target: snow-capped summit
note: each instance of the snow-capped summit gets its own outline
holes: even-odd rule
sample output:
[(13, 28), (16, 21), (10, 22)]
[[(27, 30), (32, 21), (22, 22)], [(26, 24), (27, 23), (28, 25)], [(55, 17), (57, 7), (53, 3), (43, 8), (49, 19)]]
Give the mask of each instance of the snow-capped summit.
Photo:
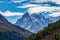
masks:
[(35, 13), (30, 15), (29, 13), (25, 13), (22, 17), (23, 18), (18, 19), (16, 23), (15, 24), (23, 28), (32, 32), (33, 33), (39, 32), (38, 31), (43, 29), (43, 28), (49, 24), (54, 22), (58, 20), (60, 18), (58, 17), (53, 17), (47, 16), (52, 13), (46, 12), (41, 12), (43, 13), (39, 13), (37, 14)]
[(17, 20), (16, 25), (21, 26), (23, 28), (28, 28), (32, 21), (32, 20), (28, 13), (25, 13), (20, 20), (19, 18), (18, 21)]

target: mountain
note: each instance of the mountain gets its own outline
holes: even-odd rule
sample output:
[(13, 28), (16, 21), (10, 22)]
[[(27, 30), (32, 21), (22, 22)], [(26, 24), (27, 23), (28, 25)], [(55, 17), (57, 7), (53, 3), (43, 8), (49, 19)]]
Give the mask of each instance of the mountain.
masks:
[(24, 40), (26, 36), (27, 38), (30, 34), (31, 36), (31, 32), (28, 31), (24, 29), (19, 27), (19, 26), (14, 25), (9, 22), (7, 22), (9, 21), (4, 18), (6, 17), (3, 17), (0, 13), (0, 40)]
[(60, 20), (56, 22), (55, 22), (51, 24), (50, 24), (42, 30), (40, 31), (36, 34), (34, 34), (26, 38), (26, 40), (60, 40)]
[[(47, 17), (50, 13), (48, 12), (44, 12), (36, 14), (35, 13), (31, 15), (29, 13), (25, 13), (22, 17), (23, 18), (18, 19), (16, 23), (14, 24), (17, 25), (23, 28), (32, 32), (32, 33), (36, 33), (41, 30), (46, 26), (51, 23), (56, 22), (58, 20), (59, 20), (60, 17), (49, 17), (51, 16)], [(46, 15), (46, 16), (45, 17), (45, 15)]]
[(27, 13), (23, 15), (21, 19), (18, 19), (17, 23), (16, 24), (20, 26), (20, 25), (24, 28), (28, 28), (32, 20), (28, 13)]

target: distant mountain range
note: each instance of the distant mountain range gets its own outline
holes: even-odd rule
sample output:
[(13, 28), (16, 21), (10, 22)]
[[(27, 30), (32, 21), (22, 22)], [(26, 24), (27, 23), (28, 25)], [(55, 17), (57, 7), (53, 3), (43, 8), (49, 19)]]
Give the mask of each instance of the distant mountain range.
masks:
[(60, 19), (60, 17), (50, 17), (52, 16), (47, 17), (44, 15), (48, 15), (47, 16), (51, 13), (47, 12), (44, 12), (36, 14), (35, 13), (31, 15), (29, 13), (25, 13), (22, 17), (23, 18), (18, 19), (16, 23), (14, 24), (17, 25), (23, 28), (32, 32), (33, 33), (35, 33), (41, 30), (46, 26), (51, 23), (55, 22)]
[(31, 32), (28, 31), (24, 29), (19, 27), (19, 26), (14, 25), (9, 22), (7, 22), (9, 21), (4, 18), (6, 17), (3, 17), (0, 13), (0, 40), (24, 40), (24, 38), (29, 36), (30, 34), (31, 36)]

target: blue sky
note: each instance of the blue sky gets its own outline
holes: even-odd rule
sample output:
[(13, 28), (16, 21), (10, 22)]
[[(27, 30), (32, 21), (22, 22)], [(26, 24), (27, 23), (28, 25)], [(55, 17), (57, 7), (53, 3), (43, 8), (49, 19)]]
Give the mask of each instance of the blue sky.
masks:
[[(24, 4), (19, 2), (15, 3), (11, 0), (0, 0), (0, 11), (3, 12), (9, 11), (12, 12), (18, 12), (22, 13), (26, 12), (27, 9), (25, 8), (16, 8), (16, 6), (22, 6), (22, 4)], [(22, 16), (5, 16), (10, 22), (15, 23), (16, 20)], [(14, 20), (15, 20), (15, 21), (14, 22)]]
[[(24, 13), (28, 12), (29, 14), (32, 14), (32, 13), (45, 12), (46, 9), (46, 13), (48, 11), (52, 13), (53, 13), (53, 14), (50, 14), (50, 16), (54, 14), (54, 15), (56, 15), (56, 16), (60, 16), (60, 1), (59, 0), (49, 0), (47, 1), (47, 0), (0, 0), (0, 13), (7, 18), (7, 20), (14, 24), (17, 21), (18, 18), (20, 18)], [(59, 14), (57, 14), (57, 15), (56, 14), (58, 12)], [(54, 11), (57, 11), (56, 13)], [(34, 12), (33, 9), (34, 9)], [(38, 10), (41, 9), (41, 10)], [(48, 9), (50, 9), (48, 10)], [(43, 10), (42, 10), (43, 9)], [(54, 13), (53, 12), (54, 12)], [(54, 17), (55, 17), (55, 16)]]

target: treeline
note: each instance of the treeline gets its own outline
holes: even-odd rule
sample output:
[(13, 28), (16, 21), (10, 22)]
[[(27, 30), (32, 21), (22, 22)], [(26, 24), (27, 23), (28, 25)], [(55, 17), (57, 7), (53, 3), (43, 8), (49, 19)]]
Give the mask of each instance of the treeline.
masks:
[[(54, 23), (48, 25), (49, 26), (44, 28), (44, 29), (37, 33), (37, 34), (33, 34), (27, 38), (26, 38), (26, 40), (42, 40), (43, 38), (44, 40), (60, 40), (60, 20)], [(46, 37), (47, 39), (44, 39)], [(50, 37), (48, 35), (50, 35)], [(50, 38), (50, 37), (52, 37)]]

